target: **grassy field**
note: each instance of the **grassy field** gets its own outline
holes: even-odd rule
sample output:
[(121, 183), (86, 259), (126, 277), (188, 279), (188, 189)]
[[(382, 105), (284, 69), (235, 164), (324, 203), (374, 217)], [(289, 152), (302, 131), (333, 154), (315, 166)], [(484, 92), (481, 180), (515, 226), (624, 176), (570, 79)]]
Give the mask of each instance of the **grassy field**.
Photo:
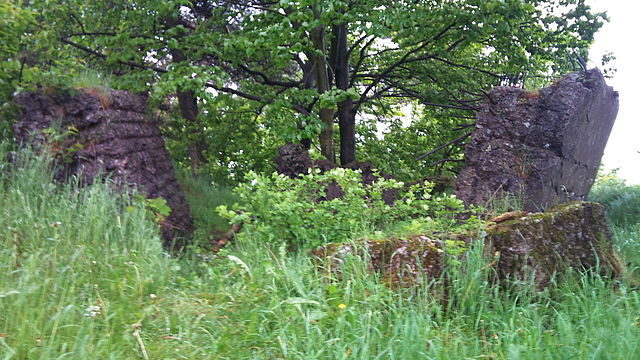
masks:
[[(476, 246), (469, 251), (467, 261), (449, 272), (449, 301), (443, 301), (435, 290), (439, 284), (394, 292), (381, 284), (377, 277), (368, 273), (362, 260), (353, 258), (345, 267), (341, 280), (317, 269), (305, 253), (289, 253), (250, 235), (218, 256), (200, 256), (194, 250), (178, 260), (163, 252), (155, 225), (142, 206), (112, 193), (103, 184), (81, 189), (73, 185), (53, 185), (48, 177), (46, 160), (28, 160), (18, 172), (5, 162), (0, 165), (0, 359), (629, 359), (640, 358), (640, 291), (625, 282), (576, 273), (540, 293), (525, 285), (515, 289), (497, 289), (487, 283), (488, 268), (479, 255), (482, 249)], [(616, 243), (632, 270), (640, 265), (640, 223), (624, 214), (640, 209), (640, 190), (620, 185), (615, 190), (603, 185), (596, 193), (610, 207)], [(193, 182), (190, 187), (200, 189), (199, 203), (194, 207), (197, 219), (206, 219), (206, 199), (234, 198)]]

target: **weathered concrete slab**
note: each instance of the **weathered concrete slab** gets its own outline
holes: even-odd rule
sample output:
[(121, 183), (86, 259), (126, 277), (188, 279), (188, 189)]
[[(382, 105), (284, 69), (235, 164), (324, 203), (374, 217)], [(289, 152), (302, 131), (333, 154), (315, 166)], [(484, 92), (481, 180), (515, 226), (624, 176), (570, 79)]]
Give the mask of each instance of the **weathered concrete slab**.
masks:
[[(514, 212), (498, 217), (486, 227), (484, 241), (486, 257), (500, 280), (533, 280), (538, 289), (544, 288), (555, 274), (570, 268), (579, 271), (598, 269), (603, 274), (621, 276), (625, 269), (614, 248), (603, 206), (597, 203), (576, 201), (556, 206), (543, 213), (532, 213)], [(313, 251), (324, 266), (338, 272), (347, 255), (358, 255), (369, 259), (370, 270), (379, 273), (383, 280), (394, 286), (409, 286), (420, 281), (437, 279), (447, 265), (446, 256), (455, 256), (446, 250), (445, 240), (454, 239), (468, 244), (477, 239), (477, 234), (425, 234), (399, 238), (376, 240), (363, 239), (351, 244), (328, 244)]]
[[(112, 182), (122, 185), (134, 184), (150, 198), (164, 198), (172, 212), (161, 224), (165, 246), (169, 246), (175, 239), (192, 231), (193, 221), (183, 193), (177, 181), (174, 170), (159, 129), (158, 122), (149, 115), (146, 97), (125, 92), (96, 89), (84, 89), (74, 94), (62, 93), (47, 95), (41, 93), (25, 92), (16, 96), (15, 102), (22, 107), (22, 116), (14, 126), (14, 133), (18, 141), (24, 145), (28, 144), (38, 148), (45, 143), (49, 144), (57, 157), (60, 170), (55, 177), (62, 182), (72, 175), (80, 176), (83, 183), (91, 184), (98, 175), (108, 175)], [(44, 130), (58, 127), (57, 134)], [(185, 246), (179, 242), (176, 246)]]
[(608, 225), (604, 207), (599, 203), (575, 201), (559, 205), (542, 213), (523, 214), (487, 227), (486, 250), (488, 256), (497, 254), (499, 259), (496, 269), (499, 278), (522, 279), (534, 278), (539, 289), (546, 286), (556, 272), (571, 268), (579, 272), (600, 267), (599, 271), (604, 274), (622, 275), (624, 267), (613, 246), (611, 233)]
[(483, 205), (508, 193), (521, 198), (527, 211), (541, 211), (554, 205), (573, 200), (585, 200), (593, 183), (618, 110), (618, 93), (608, 86), (599, 70), (593, 69), (569, 74), (548, 87), (538, 91), (528, 91), (520, 88), (500, 87), (494, 89), (489, 93), (487, 101), (476, 116), (476, 129), (465, 149), (465, 164), (456, 183), (456, 195), (468, 204)]

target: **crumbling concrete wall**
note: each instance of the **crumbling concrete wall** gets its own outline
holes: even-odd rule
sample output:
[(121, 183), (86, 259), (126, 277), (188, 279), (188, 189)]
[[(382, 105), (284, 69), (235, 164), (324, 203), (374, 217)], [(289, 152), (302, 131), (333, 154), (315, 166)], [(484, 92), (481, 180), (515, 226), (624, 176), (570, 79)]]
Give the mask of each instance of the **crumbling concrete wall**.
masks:
[(497, 87), (488, 94), (488, 101), (483, 104), (476, 117), (476, 129), (465, 149), (465, 164), (456, 183), (456, 195), (468, 204), (484, 205), (509, 193), (522, 199), (525, 211), (540, 211), (557, 204), (573, 200), (585, 200), (595, 179), (602, 155), (618, 111), (618, 93), (608, 86), (599, 70), (593, 69), (569, 74), (547, 88), (536, 91), (528, 91), (520, 88)]
[(303, 174), (307, 174), (310, 168), (312, 168), (313, 163), (306, 149), (301, 144), (288, 144), (281, 146), (278, 150), (278, 154), (275, 160), (278, 173), (294, 178)]
[[(41, 93), (25, 92), (16, 96), (15, 102), (22, 107), (22, 116), (14, 126), (15, 137), (22, 145), (31, 145), (39, 148), (46, 142), (58, 158), (59, 169), (56, 175), (57, 180), (64, 181), (73, 175), (80, 177), (83, 183), (91, 184), (97, 176), (108, 175), (110, 180), (119, 186), (133, 184), (149, 198), (164, 198), (172, 213), (160, 224), (165, 246), (184, 246), (184, 240), (172, 244), (177, 239), (193, 230), (193, 221), (183, 193), (178, 183), (156, 119), (149, 115), (146, 97), (125, 92), (96, 89), (78, 90), (75, 94), (61, 93), (46, 95)], [(45, 129), (58, 129), (53, 131)]]

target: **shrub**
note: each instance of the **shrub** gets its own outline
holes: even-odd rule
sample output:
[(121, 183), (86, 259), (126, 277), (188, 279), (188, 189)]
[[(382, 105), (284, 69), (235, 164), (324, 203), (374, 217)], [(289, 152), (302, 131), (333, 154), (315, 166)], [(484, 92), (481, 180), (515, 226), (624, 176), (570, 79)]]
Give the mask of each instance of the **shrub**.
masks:
[[(270, 176), (261, 176), (254, 173), (250, 174), (248, 182), (237, 187), (235, 191), (245, 205), (243, 207), (235, 206), (231, 209), (225, 206), (218, 207), (219, 213), (234, 223), (244, 222), (246, 231), (270, 242), (285, 242), (294, 247), (311, 248), (330, 242), (342, 242), (352, 238), (359, 233), (384, 230), (394, 227), (397, 231), (399, 223), (404, 223), (415, 232), (449, 230), (458, 225), (457, 214), (465, 210), (462, 202), (451, 195), (432, 198), (430, 191), (433, 184), (425, 183), (415, 185), (403, 191), (403, 183), (390, 179), (381, 179), (369, 185), (362, 184), (360, 172), (339, 168), (322, 174), (316, 171), (294, 179), (275, 173)], [(344, 193), (342, 197), (330, 200), (324, 200), (327, 184), (337, 183)], [(382, 198), (384, 190), (398, 189), (402, 194), (393, 206), (386, 205)]]

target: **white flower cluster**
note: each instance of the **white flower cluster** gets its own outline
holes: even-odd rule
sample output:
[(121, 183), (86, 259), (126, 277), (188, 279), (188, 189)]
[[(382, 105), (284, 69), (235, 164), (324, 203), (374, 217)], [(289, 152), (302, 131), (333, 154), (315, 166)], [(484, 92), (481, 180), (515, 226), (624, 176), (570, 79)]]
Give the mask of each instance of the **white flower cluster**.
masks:
[(92, 305), (94, 306), (90, 306), (87, 308), (85, 310), (84, 316), (89, 317), (95, 318), (96, 316), (101, 314), (101, 307), (98, 305)]

